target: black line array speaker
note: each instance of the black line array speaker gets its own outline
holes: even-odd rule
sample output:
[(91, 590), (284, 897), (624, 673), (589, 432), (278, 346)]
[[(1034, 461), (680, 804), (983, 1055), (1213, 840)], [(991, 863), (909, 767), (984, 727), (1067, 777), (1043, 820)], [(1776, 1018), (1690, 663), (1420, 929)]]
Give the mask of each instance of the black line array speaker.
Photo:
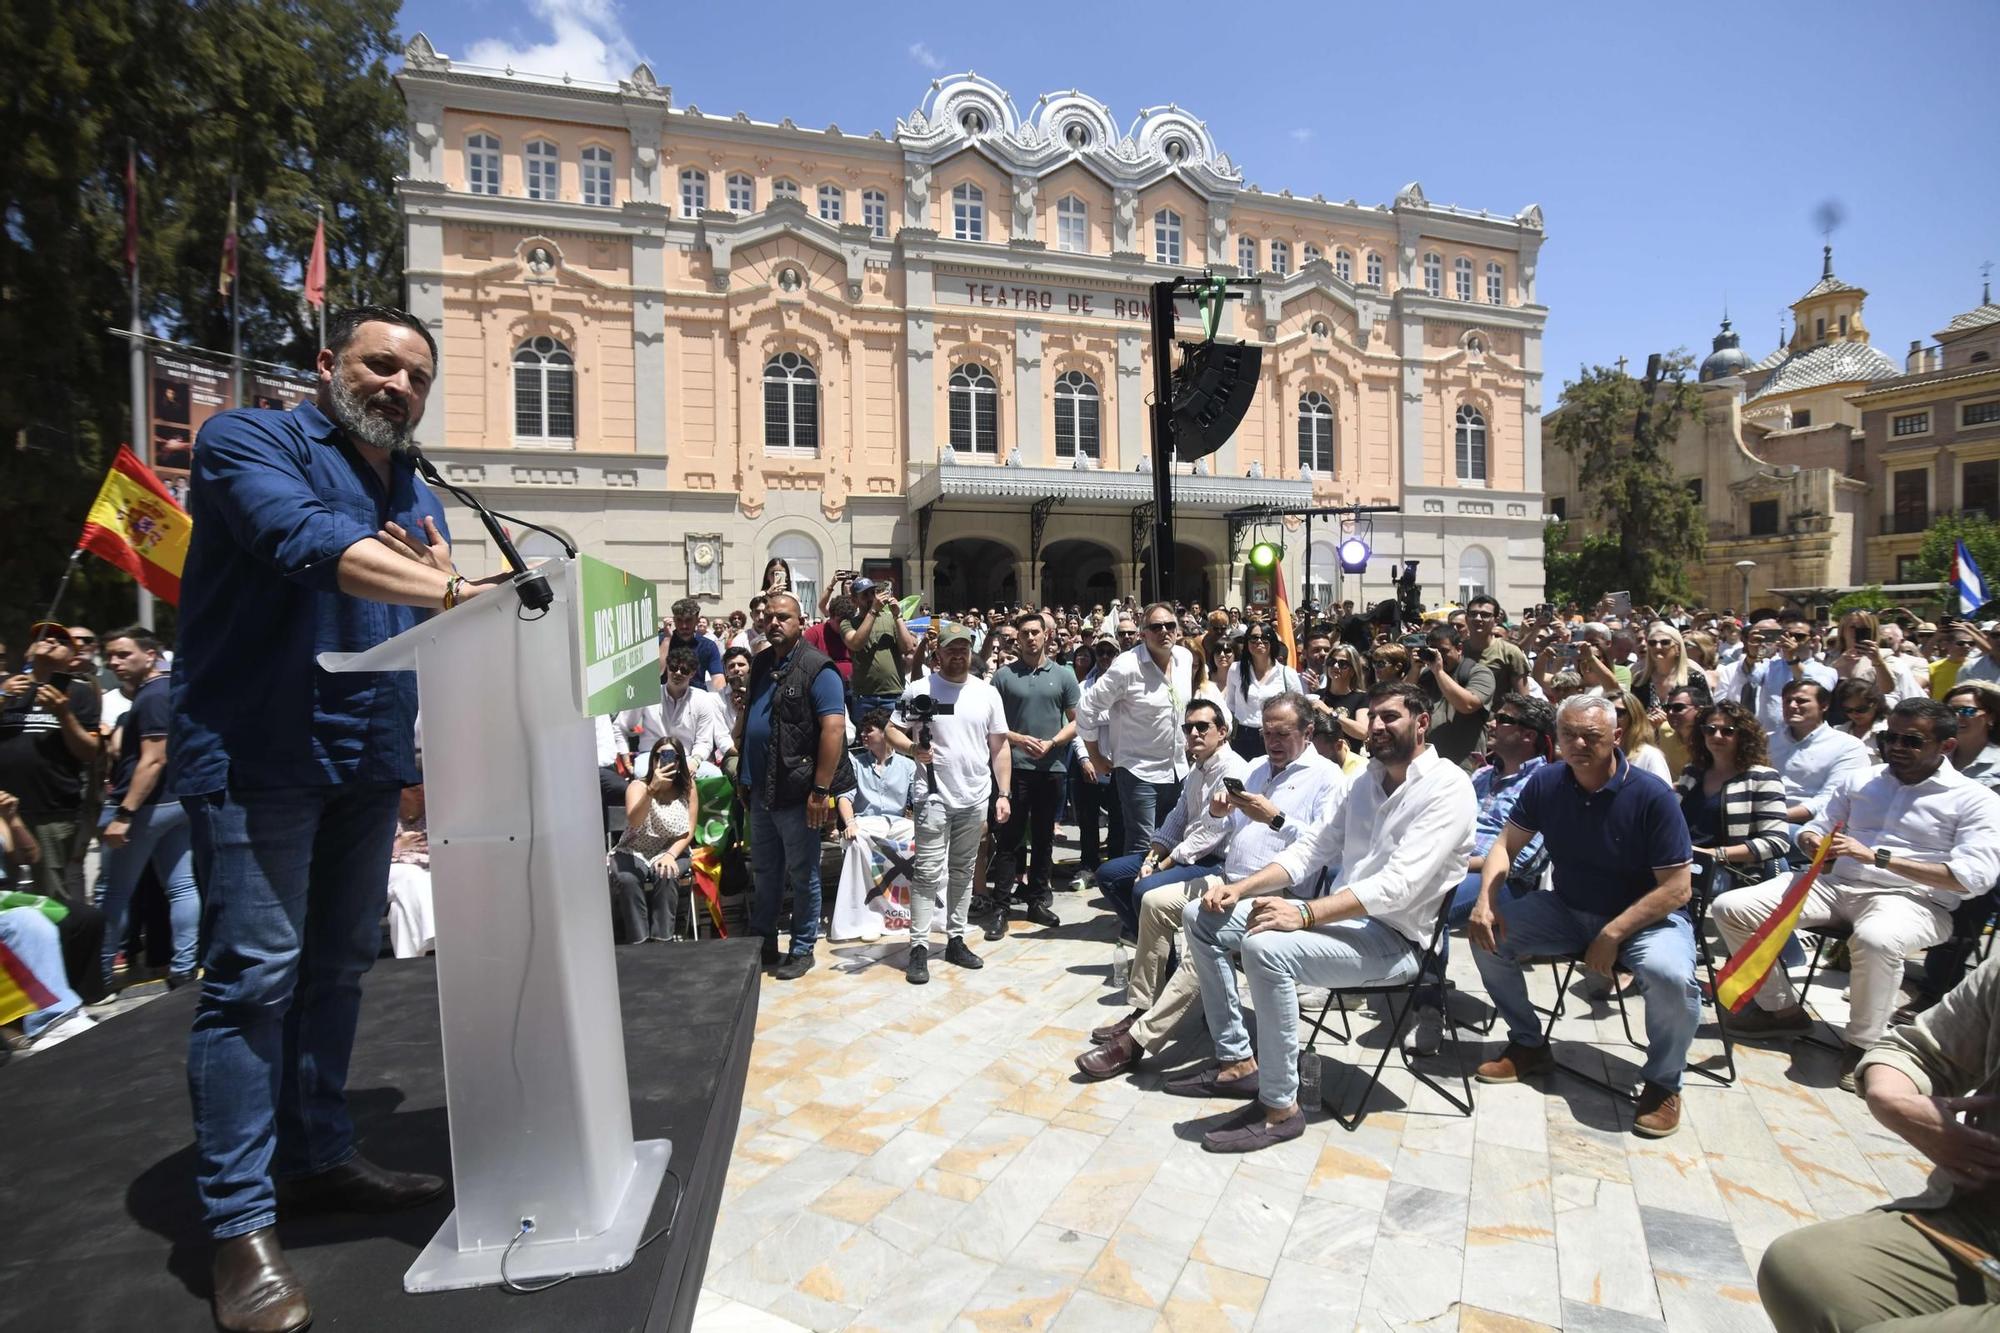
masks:
[(1262, 349), (1257, 345), (1231, 341), (1181, 343), (1182, 363), (1173, 373), (1171, 406), (1177, 460), (1187, 462), (1213, 454), (1227, 442), (1242, 420), (1256, 393)]

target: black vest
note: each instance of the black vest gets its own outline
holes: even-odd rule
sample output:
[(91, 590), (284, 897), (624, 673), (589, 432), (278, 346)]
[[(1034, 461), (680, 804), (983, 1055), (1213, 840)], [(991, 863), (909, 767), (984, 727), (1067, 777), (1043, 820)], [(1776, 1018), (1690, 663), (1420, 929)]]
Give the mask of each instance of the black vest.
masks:
[[(795, 647), (783, 672), (772, 679), (776, 651), (768, 646), (754, 658), (746, 698), (755, 699), (768, 682), (773, 690), (771, 741), (760, 765), (754, 795), (767, 810), (805, 805), (814, 785), (821, 723), (811, 700), (812, 684), (821, 670), (837, 671), (829, 657), (802, 640)], [(854, 790), (857, 784), (848, 754), (844, 747), (830, 785), (835, 794)]]

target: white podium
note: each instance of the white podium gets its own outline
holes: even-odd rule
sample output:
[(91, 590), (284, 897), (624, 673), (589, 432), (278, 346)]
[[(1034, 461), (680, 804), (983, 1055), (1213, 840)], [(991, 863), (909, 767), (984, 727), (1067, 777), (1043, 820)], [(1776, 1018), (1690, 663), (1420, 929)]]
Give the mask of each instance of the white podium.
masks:
[(511, 587), (493, 589), (362, 654), (322, 654), (327, 671), (417, 671), (425, 742), (425, 779), (437, 939), (436, 964), (456, 1208), (404, 1278), (405, 1291), (420, 1292), (496, 1284), (505, 1276), (515, 1282), (618, 1270), (631, 1262), (667, 1167), (671, 1144), (633, 1138), (609, 908), (593, 724), (579, 713), (578, 575), (574, 559), (540, 565), (556, 597), (544, 615), (529, 617)]

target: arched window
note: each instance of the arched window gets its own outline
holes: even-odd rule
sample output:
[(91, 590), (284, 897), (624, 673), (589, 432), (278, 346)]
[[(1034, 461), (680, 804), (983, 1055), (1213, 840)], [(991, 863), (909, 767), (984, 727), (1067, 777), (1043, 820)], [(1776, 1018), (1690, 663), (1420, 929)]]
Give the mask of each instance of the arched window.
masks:
[(813, 366), (796, 352), (784, 352), (769, 361), (764, 370), (764, 395), (767, 450), (811, 454), (818, 450), (818, 380)]
[(1493, 576), (1493, 565), (1491, 555), (1480, 546), (1469, 546), (1463, 550), (1459, 561), (1457, 599), (1461, 605), (1467, 604), (1474, 596), (1490, 595)]
[(1454, 293), (1457, 300), (1468, 302), (1474, 300), (1474, 268), (1471, 259), (1459, 256), (1454, 262)]
[(954, 238), (963, 241), (983, 241), (985, 236), (983, 190), (969, 181), (955, 186), (952, 192)]
[(997, 386), (991, 374), (979, 364), (966, 364), (954, 369), (949, 381), (950, 445), (955, 452), (998, 456), (997, 423), (998, 419)]
[(1182, 264), (1182, 219), (1178, 213), (1170, 209), (1163, 209), (1154, 214), (1155, 246), (1156, 262), (1175, 266)]
[(602, 146), (592, 145), (584, 148), (580, 155), (583, 202), (589, 206), (610, 207), (614, 200), (613, 176), (612, 172), (613, 156), (611, 150)]
[(1366, 281), (1368, 285), (1378, 288), (1383, 287), (1384, 269), (1383, 260), (1379, 253), (1369, 251), (1366, 257)]
[(729, 210), (736, 213), (748, 213), (755, 210), (755, 183), (753, 177), (740, 173), (728, 175), (726, 183), (727, 193), (726, 197)]
[(681, 217), (694, 218), (707, 207), (708, 177), (706, 172), (697, 168), (682, 169), (679, 175)]
[(1270, 271), (1280, 277), (1290, 272), (1290, 251), (1289, 242), (1275, 239), (1270, 242)]
[(1427, 252), (1423, 257), (1423, 278), (1426, 293), (1433, 297), (1441, 297), (1443, 293), (1443, 262), (1441, 256), (1434, 252)]
[(1305, 578), (1305, 597), (1324, 612), (1334, 604), (1335, 581), (1338, 573), (1338, 549), (1337, 544), (1316, 539), (1310, 547), (1310, 572), (1300, 571)]
[(1469, 404), (1458, 407), (1455, 421), (1456, 473), (1459, 481), (1483, 483), (1487, 480), (1487, 424), (1479, 409)]
[(772, 541), (767, 559), (783, 559), (789, 572), (790, 590), (799, 600), (802, 608), (816, 607), (821, 589), (822, 569), (820, 549), (812, 539), (800, 533), (785, 533)]
[(496, 195), (500, 193), (501, 171), (500, 142), (496, 136), (484, 133), (476, 133), (469, 136), (466, 142), (466, 179), (468, 192), (473, 194)]
[(888, 238), (888, 200), (885, 192), (870, 189), (862, 193), (862, 220), (875, 238)]
[(1493, 305), (1504, 305), (1504, 270), (1498, 262), (1489, 261), (1485, 268), (1486, 302)]
[(1322, 252), (1319, 247), (1308, 242), (1302, 249), (1301, 267), (1309, 265), (1322, 259)]
[(1078, 196), (1068, 195), (1059, 201), (1057, 208), (1058, 250), (1071, 253), (1086, 253), (1088, 249), (1088, 207)]
[(567, 347), (550, 336), (538, 336), (523, 343), (513, 356), (516, 442), (573, 446), (575, 438), (575, 364)]
[(1318, 391), (1308, 391), (1300, 396), (1298, 415), (1299, 463), (1302, 470), (1330, 475), (1334, 471), (1333, 411), (1331, 402)]
[(798, 183), (788, 178), (781, 177), (774, 180), (772, 188), (774, 198), (790, 199), (796, 201), (800, 196), (800, 189)]
[(1336, 249), (1334, 261), (1336, 275), (1341, 281), (1351, 283), (1353, 279), (1353, 263), (1351, 254), (1345, 248)]
[(1239, 238), (1237, 267), (1242, 274), (1254, 274), (1258, 269), (1258, 242), (1254, 237), (1245, 236)]
[(559, 150), (553, 142), (536, 140), (526, 144), (524, 151), (526, 167), (526, 192), (528, 198), (536, 200), (556, 200), (559, 192)]
[(836, 185), (823, 184), (818, 187), (817, 193), (818, 215), (822, 221), (838, 225), (843, 221), (844, 211), (844, 191)]
[(1056, 454), (1059, 458), (1075, 458), (1080, 454), (1094, 460), (1101, 459), (1100, 434), (1100, 392), (1095, 382), (1081, 371), (1069, 371), (1056, 380), (1054, 399)]

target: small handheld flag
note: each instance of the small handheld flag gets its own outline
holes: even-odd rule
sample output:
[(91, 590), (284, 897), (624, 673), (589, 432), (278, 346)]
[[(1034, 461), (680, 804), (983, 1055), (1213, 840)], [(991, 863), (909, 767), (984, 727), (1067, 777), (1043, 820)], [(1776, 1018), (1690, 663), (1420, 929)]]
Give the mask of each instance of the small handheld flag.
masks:
[(1299, 661), (1295, 636), (1294, 621), (1290, 606), (1280, 557), (1274, 560), (1272, 565), (1274, 630), (1285, 651), (1285, 662), (1295, 664)]
[(54, 1005), (57, 1000), (48, 989), (4, 943), (0, 943), (0, 1023), (7, 1023)]
[(238, 272), (237, 254), (238, 240), (237, 200), (233, 183), (228, 208), (225, 234), (216, 291), (218, 295), (226, 299), (232, 295)]
[(323, 214), (318, 222), (310, 255), (304, 276), (304, 295), (307, 302), (315, 307), (324, 307), (327, 276), (327, 258), (324, 219)]
[(1777, 964), (1784, 947), (1794, 931), (1807, 895), (1827, 860), (1833, 840), (1843, 832), (1845, 821), (1840, 821), (1824, 837), (1807, 869), (1797, 875), (1776, 908), (1726, 963), (1716, 977), (1716, 1002), (1731, 1012), (1740, 1012)]
[(1962, 538), (1956, 542), (1952, 563), (1952, 583), (1957, 595), (1959, 615), (1970, 616), (1988, 601), (1988, 596), (1982, 574)]
[(177, 606), (181, 579), (192, 523), (157, 476), (122, 445), (88, 513), (77, 545), (130, 574), (146, 589)]

